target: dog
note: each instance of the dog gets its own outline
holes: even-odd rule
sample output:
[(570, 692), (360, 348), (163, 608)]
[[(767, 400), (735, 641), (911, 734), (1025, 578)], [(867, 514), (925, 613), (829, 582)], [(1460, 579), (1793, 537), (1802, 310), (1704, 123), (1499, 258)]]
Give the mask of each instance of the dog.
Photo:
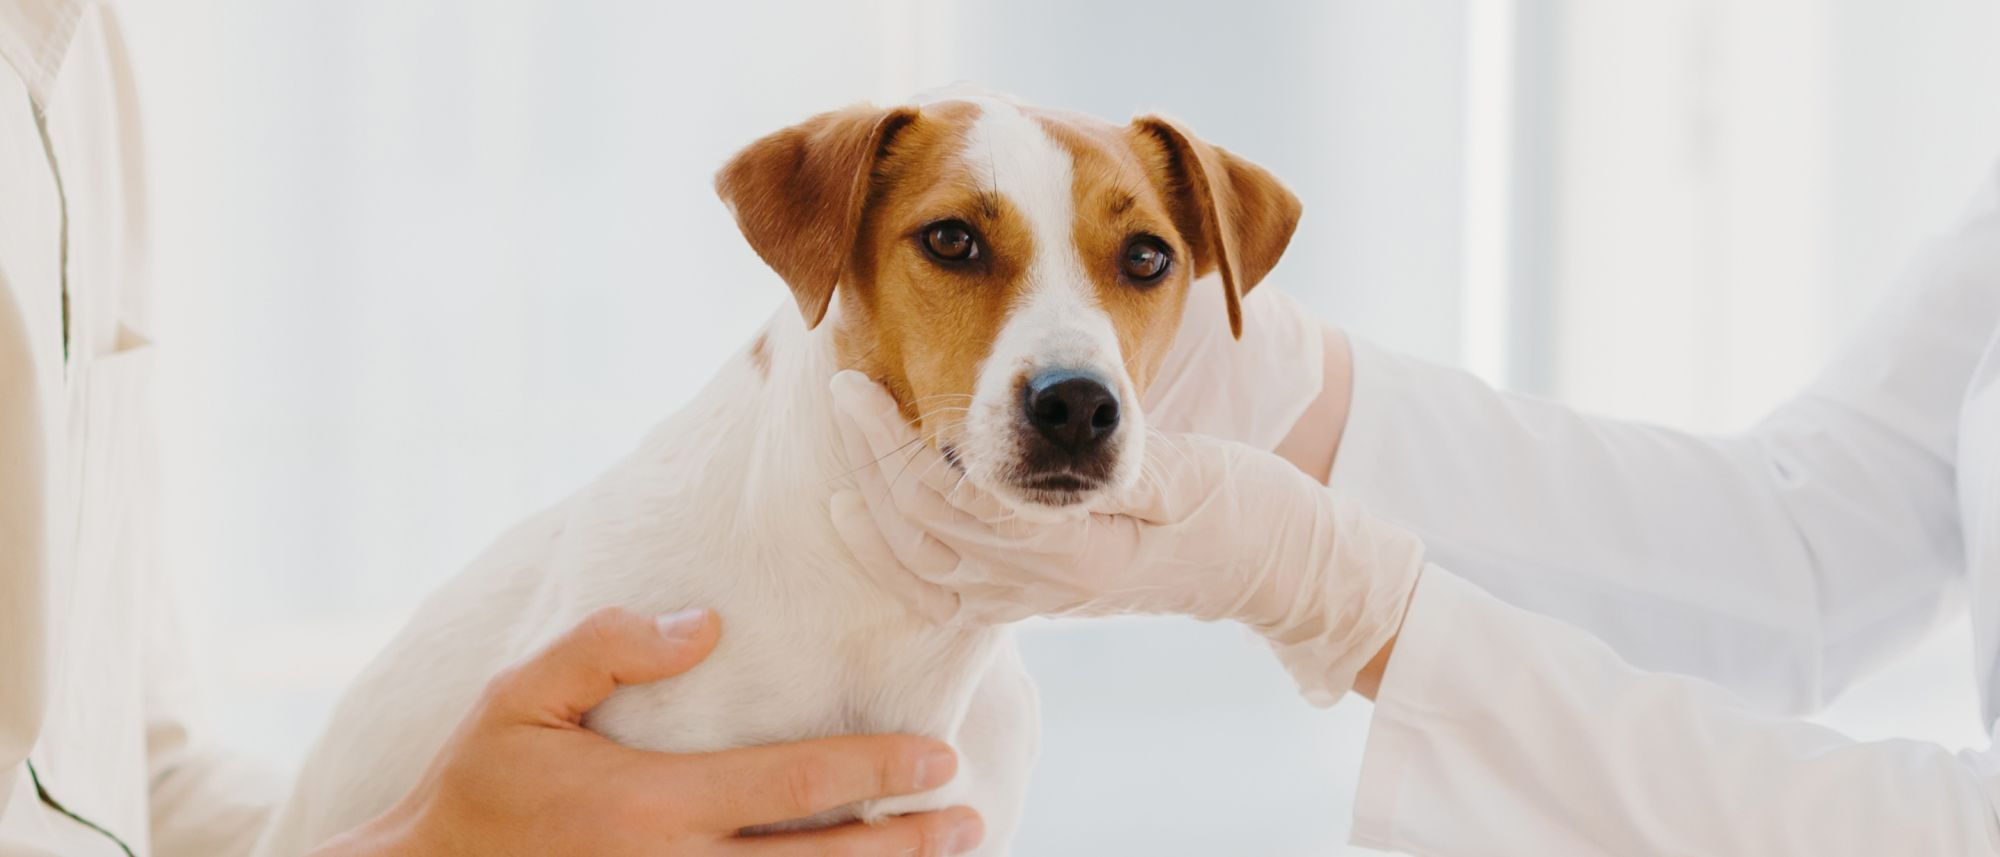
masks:
[(383, 812), (410, 789), (492, 676), (597, 609), (613, 605), (649, 614), (700, 606), (717, 610), (727, 631), (699, 668), (659, 684), (625, 687), (588, 714), (585, 725), (623, 744), (650, 750), (691, 753), (849, 733), (914, 733), (952, 742), (962, 758), (955, 779), (935, 792), (858, 804), (791, 825), (806, 828), (964, 804), (981, 812), (989, 832), (977, 855), (1006, 855), (1018, 823), (1039, 733), (1037, 698), (1008, 628), (933, 621), (920, 614), (853, 559), (831, 524), (828, 504), (852, 471), (838, 440), (828, 382), (841, 369), (858, 369), (887, 387), (919, 434), (980, 487), (1027, 512), (1058, 515), (1093, 508), (1138, 479), (1148, 432), (1139, 404), (1175, 338), (1193, 288), (1221, 288), (1232, 334), (1242, 336), (1240, 300), (1279, 261), (1300, 215), (1300, 202), (1270, 173), (1155, 115), (1120, 125), (993, 96), (950, 94), (890, 108), (860, 106), (819, 115), (751, 143), (720, 170), (715, 185), (751, 247), (789, 287), (798, 312), (783, 309), (697, 396), (624, 459), (576, 494), (519, 524), (426, 602), (346, 694), (258, 849), (266, 857), (292, 857)]

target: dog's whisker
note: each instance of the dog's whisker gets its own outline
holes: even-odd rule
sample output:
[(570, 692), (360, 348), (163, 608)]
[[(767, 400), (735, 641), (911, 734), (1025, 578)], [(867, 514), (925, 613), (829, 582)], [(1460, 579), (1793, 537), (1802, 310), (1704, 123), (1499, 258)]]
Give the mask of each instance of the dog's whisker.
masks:
[(927, 479), (941, 466), (948, 466), (948, 462), (941, 456), (932, 460), (918, 476), (921, 481)]
[[(910, 454), (904, 457), (903, 463), (896, 476), (887, 481), (891, 488), (907, 473), (909, 467), (923, 451), (922, 445), (911, 444), (906, 444), (898, 449), (908, 449)], [(919, 437), (918, 441), (923, 440)]]
[(879, 465), (890, 456), (901, 452), (922, 441), (922, 438), (915, 438), (861, 465), (851, 468), (824, 481), (828, 483), (839, 481), (849, 478), (867, 468)]
[[(947, 494), (947, 500), (954, 502), (958, 499), (959, 492), (970, 484), (970, 480), (969, 475), (961, 471), (958, 477), (954, 482), (951, 489)], [(973, 489), (977, 490), (976, 484)]]

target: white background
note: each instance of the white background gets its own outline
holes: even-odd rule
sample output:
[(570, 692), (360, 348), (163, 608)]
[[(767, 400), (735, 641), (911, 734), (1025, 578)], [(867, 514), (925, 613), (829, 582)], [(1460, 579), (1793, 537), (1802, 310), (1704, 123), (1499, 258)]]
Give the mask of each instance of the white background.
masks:
[[(223, 739), (283, 766), (296, 761), (343, 684), (425, 593), (514, 520), (577, 487), (685, 399), (787, 296), (741, 241), (708, 185), (713, 170), (742, 143), (820, 110), (964, 79), (1114, 119), (1160, 109), (1279, 173), (1306, 203), (1306, 219), (1272, 282), (1358, 335), (1587, 408), (1706, 430), (1739, 429), (1799, 385), (1928, 235), (1944, 227), (2000, 146), (2000, 5), (1990, 0), (1809, 0), (1280, 2), (592, 3), (202, 0), (126, 6), (150, 128), (157, 272), (166, 310), (172, 556), (185, 578)], [(1046, 700), (1047, 738), (1021, 854), (1341, 854), (1368, 708), (1360, 701), (1319, 712), (1299, 702), (1271, 660), (1232, 628), (1121, 620), (1031, 627), (1023, 643)], [(1962, 626), (1842, 700), (1826, 719), (1856, 735), (1979, 743)]]

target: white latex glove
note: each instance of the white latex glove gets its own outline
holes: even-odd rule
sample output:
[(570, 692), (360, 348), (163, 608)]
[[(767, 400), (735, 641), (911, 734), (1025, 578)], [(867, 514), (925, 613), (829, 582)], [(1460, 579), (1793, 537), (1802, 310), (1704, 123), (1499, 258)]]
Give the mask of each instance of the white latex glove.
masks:
[(1036, 615), (1180, 614), (1206, 620), (1239, 620), (1268, 638), (1310, 701), (1329, 705), (1349, 689), (1355, 676), (1395, 633), (1422, 564), (1423, 546), (1414, 536), (1336, 501), (1331, 492), (1282, 459), (1241, 444), (1190, 435), (1153, 435), (1140, 485), (1107, 510), (1051, 520), (1030, 520), (973, 485), (910, 429), (888, 392), (857, 372), (837, 374), (830, 385), (857, 487), (837, 494), (832, 507), (836, 527), (862, 563), (925, 593), (912, 600), (932, 617), (950, 621), (1003, 622)]
[(1240, 340), (1231, 335), (1221, 284), (1211, 275), (1193, 284), (1176, 338), (1148, 388), (1142, 404), (1150, 425), (1163, 431), (1206, 435), (1244, 443), (1265, 450), (1275, 449), (1321, 392), (1323, 380), (1323, 322), (1290, 296), (1266, 283), (1242, 299), (1243, 334)]

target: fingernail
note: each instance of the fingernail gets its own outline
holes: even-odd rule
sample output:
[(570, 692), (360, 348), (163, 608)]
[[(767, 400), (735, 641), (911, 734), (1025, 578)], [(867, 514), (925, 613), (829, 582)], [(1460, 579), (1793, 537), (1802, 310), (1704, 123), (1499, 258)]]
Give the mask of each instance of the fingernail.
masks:
[(947, 837), (947, 851), (951, 854), (961, 854), (970, 852), (979, 845), (983, 838), (981, 824), (973, 820), (964, 820), (954, 826)]
[(698, 635), (708, 611), (701, 609), (689, 609), (659, 616), (656, 620), (656, 624), (662, 637), (668, 642), (677, 644), (689, 642)]
[(913, 779), (916, 790), (925, 790), (940, 787), (949, 782), (955, 772), (955, 753), (946, 749), (938, 749), (926, 753), (917, 760)]

